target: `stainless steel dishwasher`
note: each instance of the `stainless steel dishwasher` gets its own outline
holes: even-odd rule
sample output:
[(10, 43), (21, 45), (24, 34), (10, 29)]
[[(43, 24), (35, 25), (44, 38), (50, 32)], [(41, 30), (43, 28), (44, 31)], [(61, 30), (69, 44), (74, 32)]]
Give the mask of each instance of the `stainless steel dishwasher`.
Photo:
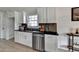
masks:
[(44, 34), (38, 33), (33, 33), (33, 37), (32, 44), (33, 49), (38, 50), (42, 52), (45, 51), (45, 43), (44, 38)]

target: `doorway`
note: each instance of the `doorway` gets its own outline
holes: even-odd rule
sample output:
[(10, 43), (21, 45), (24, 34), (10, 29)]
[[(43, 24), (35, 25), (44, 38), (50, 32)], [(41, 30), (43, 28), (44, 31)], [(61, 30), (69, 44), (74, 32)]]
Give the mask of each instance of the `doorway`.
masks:
[(8, 20), (9, 18), (8, 25), (7, 31), (8, 29), (7, 34), (7, 40), (13, 40), (14, 38), (14, 21), (15, 21), (14, 17), (9, 17)]

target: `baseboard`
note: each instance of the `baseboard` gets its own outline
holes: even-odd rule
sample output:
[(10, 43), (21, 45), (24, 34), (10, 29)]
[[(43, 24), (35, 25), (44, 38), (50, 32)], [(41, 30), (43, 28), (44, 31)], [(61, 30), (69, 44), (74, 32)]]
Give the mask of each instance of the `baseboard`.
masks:
[(13, 37), (9, 38), (5, 39), (7, 40), (10, 40), (15, 38)]
[(15, 39), (13, 38), (15, 37), (8, 39), (10, 40)]

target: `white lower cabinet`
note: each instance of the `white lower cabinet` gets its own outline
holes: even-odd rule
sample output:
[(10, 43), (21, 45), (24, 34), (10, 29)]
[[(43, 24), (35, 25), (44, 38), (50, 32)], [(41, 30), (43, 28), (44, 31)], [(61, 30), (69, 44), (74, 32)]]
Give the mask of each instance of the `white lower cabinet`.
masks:
[(69, 40), (68, 36), (60, 35), (57, 37), (58, 41), (58, 49), (60, 49), (67, 50), (68, 52), (68, 47), (67, 49), (68, 43), (68, 38)]
[(22, 44), (27, 46), (32, 47), (32, 33), (26, 32), (15, 31), (15, 42)]
[(27, 32), (27, 34), (25, 31), (23, 38), (23, 43), (28, 46), (31, 47), (32, 47), (32, 33)]
[(45, 51), (51, 52), (55, 52), (57, 49), (57, 36), (55, 35), (49, 35), (45, 34)]

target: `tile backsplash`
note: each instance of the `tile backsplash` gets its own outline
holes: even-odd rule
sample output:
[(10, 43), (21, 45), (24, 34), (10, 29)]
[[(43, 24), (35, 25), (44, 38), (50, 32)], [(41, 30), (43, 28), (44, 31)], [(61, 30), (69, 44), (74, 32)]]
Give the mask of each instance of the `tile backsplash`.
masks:
[[(55, 23), (41, 23), (38, 25), (43, 26), (45, 27), (43, 28), (45, 32), (46, 31), (53, 32), (57, 32), (57, 24)], [(40, 27), (40, 29), (41, 29), (41, 28)]]
[(49, 24), (49, 31), (52, 32), (57, 32), (57, 27), (56, 23), (52, 24)]

